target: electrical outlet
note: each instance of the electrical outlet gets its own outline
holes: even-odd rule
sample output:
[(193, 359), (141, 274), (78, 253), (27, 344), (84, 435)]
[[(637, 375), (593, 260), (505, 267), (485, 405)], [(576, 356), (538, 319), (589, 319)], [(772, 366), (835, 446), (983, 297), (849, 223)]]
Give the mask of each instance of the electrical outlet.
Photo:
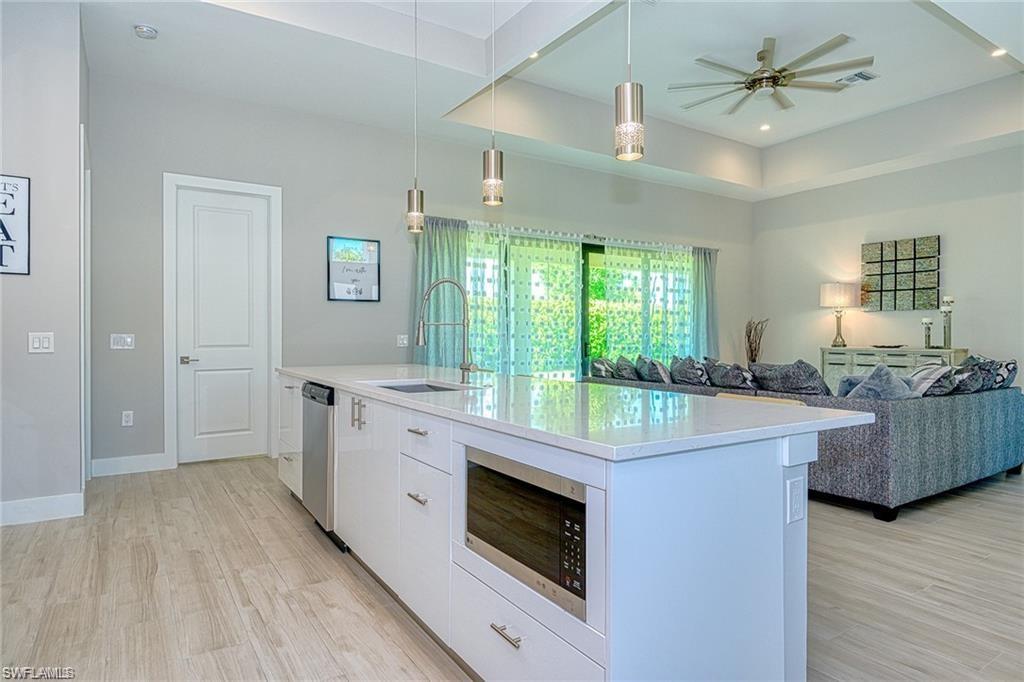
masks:
[(30, 354), (39, 353), (54, 353), (54, 332), (28, 332), (28, 351)]
[(402, 348), (408, 347), (409, 343), (409, 336), (406, 334), (398, 334), (397, 337), (397, 347)]
[(132, 427), (134, 424), (134, 411), (122, 411), (121, 416), (121, 427)]
[(795, 522), (803, 519), (805, 515), (805, 502), (806, 498), (805, 481), (803, 477), (786, 480), (786, 502), (787, 506), (786, 519), (787, 524)]

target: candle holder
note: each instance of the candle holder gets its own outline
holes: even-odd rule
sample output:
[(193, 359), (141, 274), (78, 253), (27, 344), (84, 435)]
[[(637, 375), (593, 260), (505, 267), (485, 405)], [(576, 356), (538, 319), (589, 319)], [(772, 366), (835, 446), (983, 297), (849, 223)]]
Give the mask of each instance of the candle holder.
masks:
[(929, 318), (923, 318), (922, 321), (922, 325), (924, 328), (924, 348), (928, 349), (932, 348), (931, 338), (932, 324), (932, 320)]
[(953, 304), (956, 300), (951, 296), (944, 296), (942, 299), (942, 306), (939, 308), (943, 316), (943, 349), (952, 349), (952, 326), (951, 319), (953, 308)]

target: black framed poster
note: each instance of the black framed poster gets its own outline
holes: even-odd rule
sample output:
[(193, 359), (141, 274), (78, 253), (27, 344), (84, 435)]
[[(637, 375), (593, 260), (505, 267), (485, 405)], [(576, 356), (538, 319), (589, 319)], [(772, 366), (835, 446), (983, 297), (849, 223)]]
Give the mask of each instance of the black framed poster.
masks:
[(28, 275), (30, 271), (30, 180), (26, 177), (7, 175), (0, 175), (0, 274), (13, 274)]
[(380, 302), (380, 240), (374, 240), (329, 236), (327, 240), (328, 272), (328, 301)]

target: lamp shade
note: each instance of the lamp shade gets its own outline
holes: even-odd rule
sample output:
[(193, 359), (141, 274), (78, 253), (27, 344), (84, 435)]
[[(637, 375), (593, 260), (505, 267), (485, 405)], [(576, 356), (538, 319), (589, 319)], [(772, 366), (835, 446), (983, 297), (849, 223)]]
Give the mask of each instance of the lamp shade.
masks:
[(856, 283), (847, 283), (832, 282), (820, 284), (820, 306), (828, 308), (843, 308), (856, 307), (860, 306), (860, 286)]

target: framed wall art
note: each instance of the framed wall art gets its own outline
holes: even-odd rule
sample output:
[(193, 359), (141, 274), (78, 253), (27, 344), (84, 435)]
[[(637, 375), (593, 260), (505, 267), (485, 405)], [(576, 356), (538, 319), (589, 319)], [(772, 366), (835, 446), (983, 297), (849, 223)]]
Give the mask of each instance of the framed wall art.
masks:
[(26, 275), (30, 274), (30, 178), (8, 175), (0, 175), (0, 274), (11, 274)]
[(380, 302), (380, 240), (375, 240), (330, 236), (327, 239), (328, 275), (328, 301)]
[(940, 236), (935, 235), (916, 238), (862, 244), (861, 302), (863, 311), (893, 311), (938, 309), (940, 300), (939, 285)]

